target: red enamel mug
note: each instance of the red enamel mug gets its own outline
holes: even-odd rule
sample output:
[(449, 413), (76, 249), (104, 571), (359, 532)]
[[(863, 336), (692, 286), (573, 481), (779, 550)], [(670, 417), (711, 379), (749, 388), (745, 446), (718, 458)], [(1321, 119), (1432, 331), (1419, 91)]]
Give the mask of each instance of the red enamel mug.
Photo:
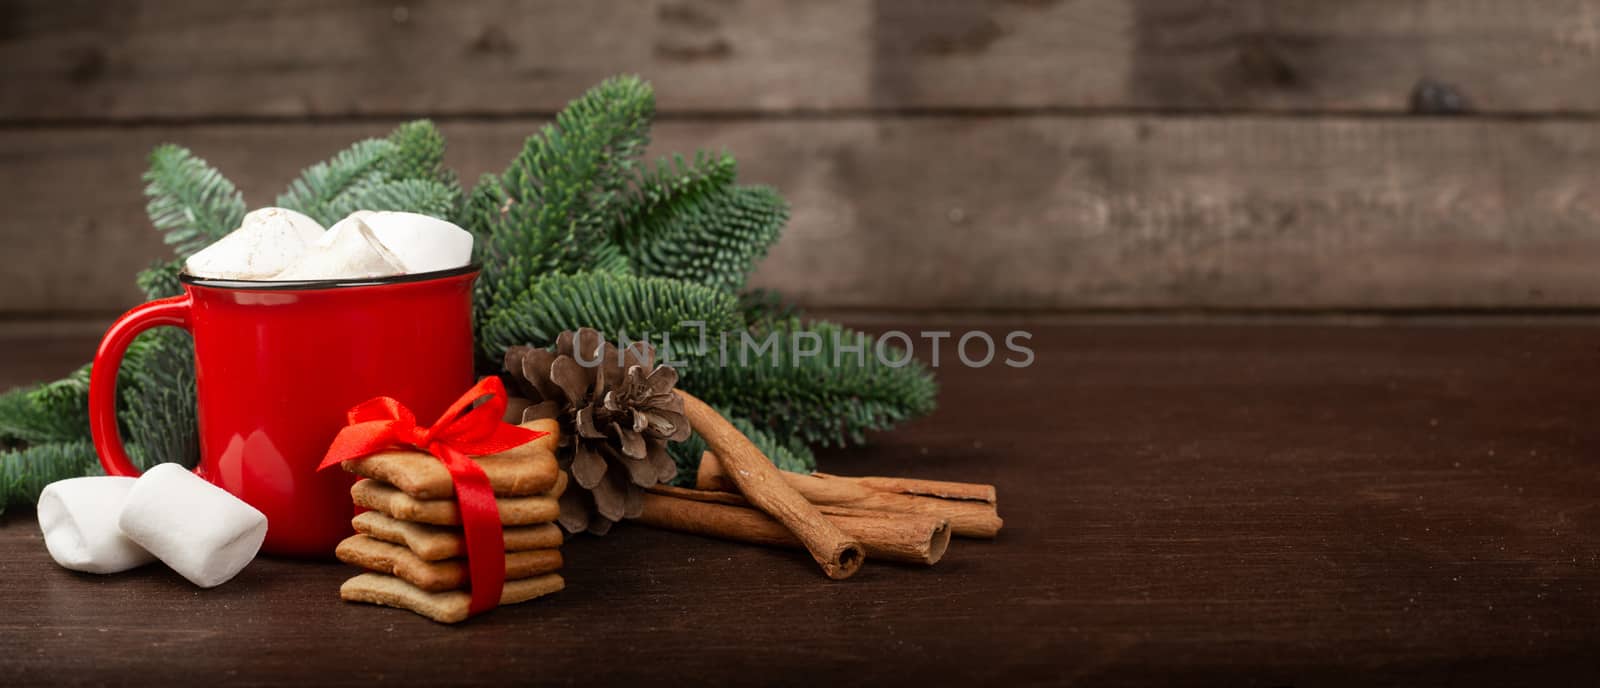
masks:
[(374, 279), (286, 282), (218, 280), (181, 276), (185, 294), (144, 304), (124, 313), (103, 336), (92, 367), (89, 407), (93, 440), (102, 465), (109, 475), (138, 476), (119, 438), (115, 404), (116, 373), (127, 348), (138, 332), (160, 325), (183, 327), (194, 339), (200, 451), (197, 474), (261, 510), (269, 521), (263, 552), (293, 556), (326, 557), (350, 531), (353, 508), (348, 490), (355, 479), (344, 471), (315, 469), (353, 406), (378, 395), (396, 398), (429, 423), (473, 384), (472, 284), (479, 270), (468, 268)]

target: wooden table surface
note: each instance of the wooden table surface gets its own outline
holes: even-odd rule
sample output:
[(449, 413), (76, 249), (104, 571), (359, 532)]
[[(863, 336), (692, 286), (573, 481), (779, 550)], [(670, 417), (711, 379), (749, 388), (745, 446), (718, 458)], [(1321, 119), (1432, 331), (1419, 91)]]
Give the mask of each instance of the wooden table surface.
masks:
[[(569, 543), (566, 591), (450, 628), (405, 612), (341, 603), (336, 588), (353, 570), (337, 564), (261, 559), (220, 589), (197, 590), (159, 565), (112, 577), (75, 574), (50, 563), (30, 510), (12, 510), (0, 524), (0, 684), (184, 684), (197, 677), (224, 677), (231, 683), (384, 682), (403, 685), (490, 683), (858, 684), (1203, 683), (1250, 685), (1532, 683), (1600, 674), (1600, 325), (1536, 320), (1522, 323), (1405, 321), (1372, 326), (1325, 324), (1077, 324), (1032, 326), (1038, 361), (1030, 369), (940, 367), (941, 406), (937, 414), (876, 438), (873, 447), (825, 453), (824, 468), (846, 474), (898, 474), (996, 483), (1007, 528), (994, 542), (957, 541), (935, 569), (871, 564), (848, 582), (827, 582), (804, 555), (633, 527)], [(8, 384), (56, 374), (87, 354), (90, 336), (11, 338), (0, 379)]]

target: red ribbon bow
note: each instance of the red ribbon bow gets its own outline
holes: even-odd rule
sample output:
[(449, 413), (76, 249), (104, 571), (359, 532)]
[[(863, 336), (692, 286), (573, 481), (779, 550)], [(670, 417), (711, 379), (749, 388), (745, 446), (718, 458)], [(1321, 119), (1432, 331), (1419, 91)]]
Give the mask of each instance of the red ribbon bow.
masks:
[[(349, 425), (339, 431), (318, 469), (323, 470), (347, 460), (359, 460), (395, 445), (411, 445), (440, 459), (450, 473), (457, 498), (467, 551), (471, 598), (468, 614), (477, 614), (497, 606), (504, 586), (505, 556), (502, 527), (495, 497), (485, 472), (467, 455), (485, 455), (507, 450), (549, 434), (502, 422), (508, 395), (499, 377), (486, 377), (452, 404), (433, 426), (420, 428), (413, 413), (396, 399), (378, 396), (354, 407), (347, 414)], [(463, 414), (474, 401), (486, 397), (486, 402)]]

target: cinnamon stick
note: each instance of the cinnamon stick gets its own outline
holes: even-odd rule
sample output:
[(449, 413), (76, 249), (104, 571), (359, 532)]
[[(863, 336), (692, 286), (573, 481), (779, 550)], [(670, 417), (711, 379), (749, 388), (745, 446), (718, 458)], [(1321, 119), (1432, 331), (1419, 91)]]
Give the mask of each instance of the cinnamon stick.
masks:
[(816, 472), (812, 475), (849, 481), (868, 488), (882, 492), (906, 494), (946, 499), (997, 503), (997, 494), (994, 486), (986, 484), (930, 480), (898, 477), (866, 476), (848, 477)]
[[(642, 513), (635, 521), (649, 526), (736, 541), (777, 547), (802, 548), (802, 543), (783, 525), (757, 510), (729, 503), (741, 499), (733, 494), (658, 487), (645, 493)], [(932, 516), (865, 511), (834, 507), (839, 513), (824, 513), (824, 519), (859, 541), (868, 555), (876, 559), (912, 564), (932, 565), (941, 559), (949, 544), (950, 530), (944, 521)]]
[(825, 517), (783, 478), (783, 474), (740, 432), (712, 408), (689, 393), (677, 390), (684, 403), (684, 411), (693, 429), (700, 434), (726, 467), (726, 475), (750, 503), (780, 523), (808, 550), (829, 578), (840, 580), (853, 575), (863, 563), (865, 556), (861, 543)]
[[(746, 508), (754, 508), (747, 499), (737, 493), (721, 491), (712, 491), (679, 487), (666, 484), (658, 484), (645, 490), (666, 496), (703, 502), (735, 506)], [(881, 511), (834, 505), (819, 504), (815, 506), (819, 513), (828, 516), (893, 518), (903, 516), (918, 518), (927, 518), (937, 522), (949, 523), (935, 516), (902, 512)]]
[[(996, 537), (1004, 522), (998, 515), (993, 486), (907, 479), (869, 478), (864, 480), (819, 473), (810, 475), (779, 471), (782, 479), (808, 501), (817, 505), (845, 506), (868, 510), (931, 515), (948, 521), (954, 535), (986, 539)], [(702, 490), (736, 491), (740, 489), (714, 449), (704, 454), (697, 474), (696, 487)], [(965, 496), (949, 498), (904, 493), (908, 490), (938, 491)], [(898, 491), (883, 491), (876, 487), (889, 487)]]

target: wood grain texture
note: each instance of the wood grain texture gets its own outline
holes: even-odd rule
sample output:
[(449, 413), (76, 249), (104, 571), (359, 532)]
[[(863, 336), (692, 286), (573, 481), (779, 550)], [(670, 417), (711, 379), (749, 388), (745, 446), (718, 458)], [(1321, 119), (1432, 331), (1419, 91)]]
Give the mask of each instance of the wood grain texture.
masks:
[(218, 117), (295, 118), (360, 115), (549, 113), (602, 77), (632, 71), (654, 80), (666, 111), (766, 113), (879, 110), (1106, 109), (1404, 112), (1413, 86), (1424, 78), (1452, 84), (1479, 110), (1497, 112), (1600, 112), (1600, 0), (1551, 0), (1531, 9), (1520, 4), (1479, 0), (1289, 0), (988, 0), (813, 0), (610, 0), (581, 3), (500, 0), (396, 1), (143, 0), (113, 3), (10, 0), (0, 4), (0, 120), (91, 121)]
[[(807, 555), (621, 525), (607, 538), (578, 538), (565, 547), (567, 590), (448, 630), (408, 613), (339, 602), (336, 590), (352, 568), (263, 558), (225, 586), (200, 592), (160, 566), (106, 577), (70, 573), (51, 564), (27, 509), (0, 518), (0, 668), (13, 685), (188, 684), (209, 679), (248, 684), (394, 682), (441, 685), (527, 683), (653, 684), (688, 677), (698, 685), (769, 683), (783, 685), (1349, 685), (1580, 685), (1595, 684), (1600, 643), (1600, 487), (1596, 325), (1185, 326), (1137, 325), (1033, 327), (1037, 361), (1031, 369), (940, 367), (941, 407), (935, 415), (878, 437), (870, 448), (824, 453), (825, 470), (994, 483), (1005, 503), (1006, 528), (996, 541), (956, 540), (936, 568), (869, 565), (846, 583), (819, 580)], [(32, 369), (4, 358), (0, 374), (15, 377)], [(934, 323), (898, 320), (879, 325), (913, 331)]]
[[(654, 153), (726, 148), (740, 157), (742, 180), (775, 185), (794, 205), (792, 225), (753, 280), (815, 307), (938, 309), (1525, 308), (1600, 306), (1600, 287), (1591, 270), (1600, 255), (1600, 191), (1591, 170), (1600, 152), (1600, 130), (1580, 122), (1259, 118), (1040, 117), (847, 119), (822, 121), (663, 122), (656, 127)], [(0, 131), (0, 204), (7, 208), (8, 269), (0, 280), (0, 312), (115, 312), (137, 301), (131, 275), (166, 253), (144, 216), (139, 178), (151, 147), (172, 140), (191, 147), (237, 181), (252, 206), (267, 205), (303, 165), (326, 157), (361, 136), (382, 135), (390, 123), (37, 129)], [(446, 123), (450, 163), (469, 179), (502, 168), (537, 121)]]
[(29, 322), (9, 321), (0, 323), (0, 351), (4, 352), (5, 363), (0, 365), (0, 393), (27, 384), (59, 379), (93, 359), (100, 338), (110, 324), (109, 319), (99, 320), (45, 322)]

